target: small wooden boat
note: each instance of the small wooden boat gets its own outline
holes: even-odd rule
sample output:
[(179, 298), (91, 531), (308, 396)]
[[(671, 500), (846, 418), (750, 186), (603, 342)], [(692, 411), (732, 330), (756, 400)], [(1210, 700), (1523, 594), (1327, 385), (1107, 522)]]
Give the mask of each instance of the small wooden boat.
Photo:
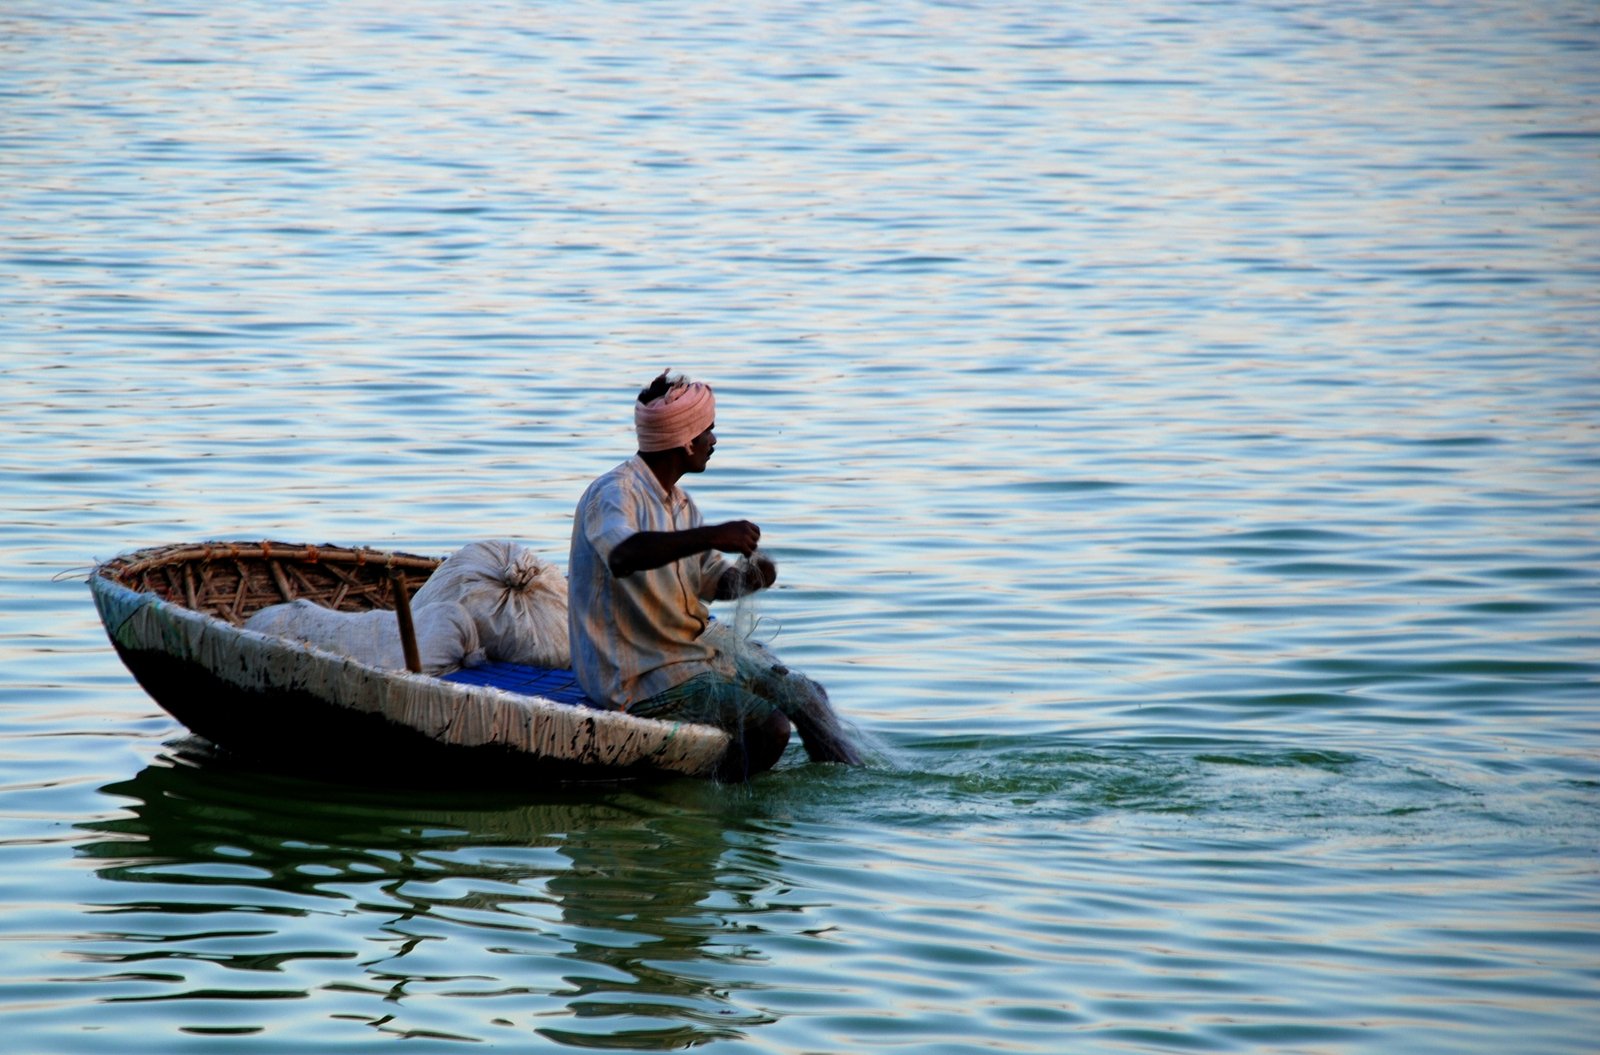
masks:
[[(664, 775), (719, 777), (734, 753), (727, 732), (710, 726), (653, 720), (584, 705), (581, 696), (539, 691), (549, 677), (519, 679), (537, 688), (524, 691), (369, 666), (341, 655), (244, 628), (244, 621), (261, 608), (305, 598), (339, 611), (395, 609), (403, 616), (409, 588), (423, 583), (442, 560), (397, 552), (257, 541), (169, 545), (126, 554), (97, 565), (88, 579), (100, 617), (121, 660), (148, 694), (189, 729), (224, 749), (336, 778), (380, 779), (404, 784), (541, 786), (559, 782)], [(555, 673), (522, 667), (530, 675)]]

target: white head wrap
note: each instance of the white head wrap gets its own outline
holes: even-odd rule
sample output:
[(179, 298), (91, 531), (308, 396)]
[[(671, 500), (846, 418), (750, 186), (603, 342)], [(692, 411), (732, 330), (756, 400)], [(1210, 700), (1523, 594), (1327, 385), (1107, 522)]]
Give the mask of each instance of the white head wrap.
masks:
[(679, 381), (670, 388), (665, 395), (649, 403), (635, 403), (634, 413), (639, 452), (655, 452), (685, 446), (715, 423), (715, 399), (710, 386), (700, 382)]

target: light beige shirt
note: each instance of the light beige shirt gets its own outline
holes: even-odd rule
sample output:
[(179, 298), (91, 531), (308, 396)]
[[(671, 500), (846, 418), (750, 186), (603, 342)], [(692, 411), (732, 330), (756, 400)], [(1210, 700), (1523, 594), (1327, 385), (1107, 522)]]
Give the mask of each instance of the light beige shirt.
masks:
[(674, 687), (707, 670), (732, 675), (732, 663), (700, 637), (711, 619), (705, 603), (712, 600), (727, 563), (712, 550), (619, 579), (612, 575), (607, 562), (615, 546), (639, 531), (676, 531), (701, 526), (702, 518), (691, 497), (677, 486), (668, 493), (643, 460), (637, 455), (592, 482), (577, 505), (569, 558), (569, 628), (573, 671), (580, 686), (594, 701), (623, 708)]

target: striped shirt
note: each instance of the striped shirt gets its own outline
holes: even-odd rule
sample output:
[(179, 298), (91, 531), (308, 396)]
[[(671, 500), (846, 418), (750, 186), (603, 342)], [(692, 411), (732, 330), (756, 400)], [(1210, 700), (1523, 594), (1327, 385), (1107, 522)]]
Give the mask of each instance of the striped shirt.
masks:
[(572, 666), (578, 683), (592, 700), (624, 709), (708, 671), (732, 675), (732, 662), (700, 637), (710, 621), (707, 606), (728, 563), (712, 550), (621, 578), (612, 575), (608, 561), (615, 547), (636, 533), (677, 531), (702, 526), (702, 517), (691, 497), (677, 486), (668, 493), (642, 458), (636, 455), (594, 481), (577, 504), (569, 558), (569, 624)]

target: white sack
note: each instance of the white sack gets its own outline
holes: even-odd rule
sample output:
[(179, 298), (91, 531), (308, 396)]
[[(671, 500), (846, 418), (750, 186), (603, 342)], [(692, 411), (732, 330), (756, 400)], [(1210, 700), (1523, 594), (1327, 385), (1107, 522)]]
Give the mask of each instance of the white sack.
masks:
[(420, 610), (439, 602), (455, 602), (472, 614), (484, 651), (490, 660), (564, 669), (570, 665), (567, 582), (560, 570), (512, 541), (495, 540), (470, 543), (442, 563), (413, 597), (413, 606)]
[[(262, 609), (246, 620), (245, 629), (298, 641), (381, 669), (406, 670), (397, 616), (393, 611), (340, 612), (325, 608), (305, 598), (294, 602)], [(475, 666), (485, 661), (474, 619), (460, 605), (436, 604), (424, 609), (413, 608), (413, 623), (423, 673), (440, 674), (465, 666)]]

